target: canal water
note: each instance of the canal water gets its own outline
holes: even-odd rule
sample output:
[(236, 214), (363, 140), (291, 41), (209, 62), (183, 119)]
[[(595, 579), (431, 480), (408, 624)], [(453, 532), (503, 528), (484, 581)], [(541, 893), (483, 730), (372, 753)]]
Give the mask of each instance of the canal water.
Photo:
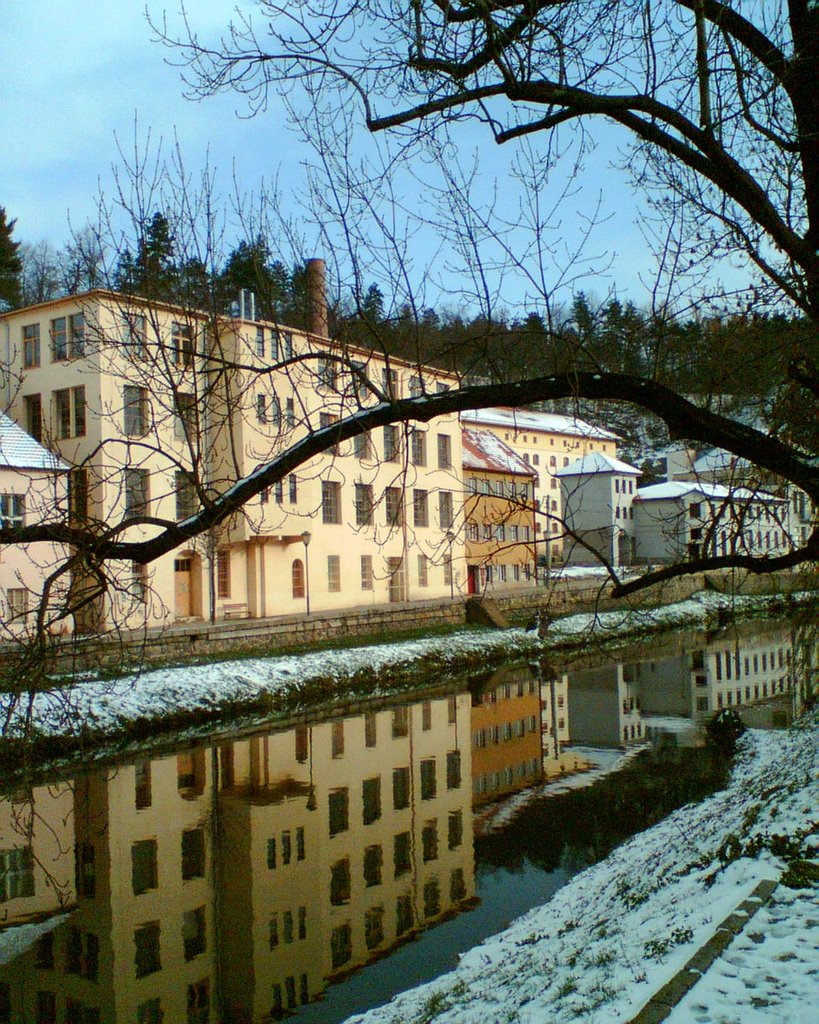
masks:
[(734, 707), (757, 725), (786, 725), (799, 705), (794, 634), (789, 624), (754, 624), (689, 640), (671, 657), (649, 646), (624, 663), (596, 655), (569, 666), (543, 660), (509, 666), (469, 685), (430, 686), (391, 704), (382, 701), (341, 713), (165, 749), (0, 793), (0, 1024), (207, 1024), (255, 1024), (289, 1017), (302, 1022), (336, 1022), (443, 972), (465, 951), (524, 912), (552, 897), (573, 874), (608, 854), (619, 842), (722, 784), (726, 769), (704, 747), (701, 724), (720, 707)]

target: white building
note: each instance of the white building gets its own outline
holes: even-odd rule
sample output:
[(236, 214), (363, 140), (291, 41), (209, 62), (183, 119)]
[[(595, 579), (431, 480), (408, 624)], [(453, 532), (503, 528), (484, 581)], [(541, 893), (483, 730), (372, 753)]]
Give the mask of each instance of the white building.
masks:
[(635, 523), (632, 503), (637, 492), (637, 481), (641, 470), (602, 452), (592, 452), (556, 470), (556, 474), (560, 481), (566, 528), (564, 557), (567, 562), (575, 564), (596, 564), (601, 558), (614, 566), (630, 564), (634, 560), (635, 544)]
[(636, 541), (636, 559), (641, 562), (671, 562), (686, 558), (743, 554), (757, 556), (774, 556), (783, 554), (791, 546), (783, 524), (786, 512), (786, 500), (766, 492), (739, 487), (731, 489), (721, 484), (672, 480), (640, 489), (634, 497), (634, 530)]
[[(68, 466), (38, 443), (0, 411), (0, 529), (15, 529), (35, 524), (62, 521), (67, 515), (67, 494)], [(12, 544), (0, 545), (0, 641), (24, 633), (33, 611), (41, 601), (46, 583), (57, 566), (65, 562), (67, 555), (65, 546), (48, 541), (24, 545)], [(59, 632), (69, 631), (72, 623), (59, 618), (59, 611), (69, 580), (64, 576), (53, 581), (47, 605), (52, 627)]]

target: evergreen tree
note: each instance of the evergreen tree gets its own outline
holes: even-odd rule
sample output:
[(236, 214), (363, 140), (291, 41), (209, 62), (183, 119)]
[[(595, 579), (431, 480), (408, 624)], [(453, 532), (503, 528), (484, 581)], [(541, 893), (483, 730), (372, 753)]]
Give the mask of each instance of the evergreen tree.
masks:
[(177, 297), (179, 272), (175, 262), (175, 245), (170, 223), (164, 214), (156, 212), (139, 240), (136, 255), (125, 249), (115, 271), (115, 286), (119, 290), (151, 298), (172, 301)]
[(12, 235), (17, 220), (8, 221), (5, 208), (0, 206), (0, 308), (6, 305), (10, 308), (20, 306), (22, 297), (21, 287), (22, 261), (19, 252), (19, 242), (13, 240)]

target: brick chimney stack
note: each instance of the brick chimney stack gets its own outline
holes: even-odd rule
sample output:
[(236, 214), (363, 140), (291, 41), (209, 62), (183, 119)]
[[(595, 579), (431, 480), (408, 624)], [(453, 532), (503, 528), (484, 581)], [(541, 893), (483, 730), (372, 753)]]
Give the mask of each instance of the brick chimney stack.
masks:
[(326, 285), (325, 264), (322, 258), (312, 258), (306, 263), (307, 279), (308, 325), (311, 333), (324, 337), (329, 337), (329, 327)]

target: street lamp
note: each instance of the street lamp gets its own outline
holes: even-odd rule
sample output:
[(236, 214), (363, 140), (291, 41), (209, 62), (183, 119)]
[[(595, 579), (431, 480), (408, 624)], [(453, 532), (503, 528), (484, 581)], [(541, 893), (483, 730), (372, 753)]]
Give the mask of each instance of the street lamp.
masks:
[(311, 539), (311, 533), (305, 530), (301, 535), (302, 542), (304, 546), (305, 558), (305, 585), (306, 607), (306, 614), (310, 616), (310, 595), (309, 570), (308, 549)]
[(454, 574), (452, 554), (452, 547), (455, 540), (455, 534), (449, 529), (446, 534), (446, 539), (449, 545), (449, 559), (450, 591), (451, 600), (454, 598)]

